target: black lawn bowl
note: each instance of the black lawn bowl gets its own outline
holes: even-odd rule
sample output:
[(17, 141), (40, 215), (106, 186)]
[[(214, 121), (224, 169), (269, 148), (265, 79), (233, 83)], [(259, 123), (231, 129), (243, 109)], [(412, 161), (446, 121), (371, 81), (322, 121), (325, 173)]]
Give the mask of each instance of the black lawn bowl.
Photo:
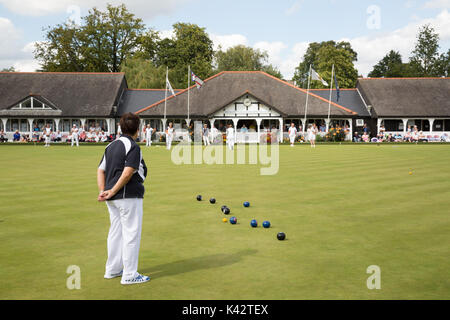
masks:
[(196, 201), (202, 201), (202, 196), (200, 195), (198, 195), (196, 199), (198, 200)]
[(215, 198), (211, 198), (210, 201), (211, 204), (215, 204), (216, 203), (216, 199)]
[(228, 207), (225, 205), (224, 204), (221, 208), (222, 213), (224, 209)]
[(231, 210), (227, 207), (225, 207), (222, 211), (225, 215), (229, 215), (231, 212)]
[(286, 237), (285, 233), (281, 232), (280, 231), (277, 235), (277, 239), (281, 241), (285, 240), (286, 238)]

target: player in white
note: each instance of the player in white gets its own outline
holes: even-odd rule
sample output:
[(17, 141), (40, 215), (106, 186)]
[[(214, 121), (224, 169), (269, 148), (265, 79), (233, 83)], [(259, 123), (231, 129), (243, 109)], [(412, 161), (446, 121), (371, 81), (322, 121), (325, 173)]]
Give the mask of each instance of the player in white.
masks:
[(71, 147), (73, 147), (76, 142), (76, 146), (79, 147), (79, 129), (78, 129), (76, 124), (73, 124), (73, 128), (71, 130), (72, 137), (71, 142)]
[(119, 125), (118, 125), (116, 137), (116, 140), (120, 138), (122, 134), (121, 126)]
[(210, 132), (208, 128), (207, 124), (204, 124), (204, 126), (202, 132), (203, 142), (205, 145), (206, 146), (210, 145), (209, 136)]
[(294, 123), (291, 123), (291, 125), (288, 131), (289, 136), (291, 145), (291, 147), (294, 147), (295, 140), (297, 135), (297, 128), (296, 128)]
[(316, 138), (317, 130), (316, 124), (315, 123), (311, 125), (310, 124), (307, 130), (307, 133), (308, 139), (310, 142), (311, 148), (315, 148), (315, 142)]
[(174, 135), (174, 131), (173, 124), (174, 123), (170, 122), (168, 127), (165, 132), (166, 134), (166, 144), (167, 150), (170, 150)]
[(211, 143), (213, 143), (214, 145), (217, 135), (218, 137), (218, 129), (214, 127), (216, 126), (212, 125), (211, 130)]
[(234, 129), (231, 124), (229, 124), (227, 129), (226, 132), (227, 145), (230, 150), (234, 150), (235, 138), (234, 133)]
[(45, 141), (45, 147), (49, 147), (50, 146), (50, 142), (51, 138), (52, 130), (50, 127), (50, 124), (47, 124), (45, 128), (43, 129), (43, 133)]
[(147, 147), (150, 147), (152, 144), (152, 135), (156, 130), (152, 128), (150, 124), (147, 124), (147, 125), (144, 130), (145, 134), (146, 144)]

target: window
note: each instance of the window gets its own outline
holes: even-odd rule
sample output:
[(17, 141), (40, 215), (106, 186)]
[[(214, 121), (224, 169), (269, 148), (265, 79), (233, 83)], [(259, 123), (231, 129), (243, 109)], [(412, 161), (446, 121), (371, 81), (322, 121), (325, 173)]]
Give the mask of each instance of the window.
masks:
[(65, 132), (70, 132), (71, 130), (71, 120), (69, 119), (63, 119), (62, 122), (62, 131)]
[(99, 127), (101, 130), (106, 132), (108, 129), (107, 124), (105, 119), (87, 119), (85, 126), (86, 127), (85, 130), (90, 130), (92, 127), (95, 130)]
[(55, 130), (56, 127), (54, 121), (51, 119), (35, 119), (33, 122), (33, 128), (35, 128), (37, 124), (37, 126), (39, 129), (39, 131), (42, 131), (44, 127), (46, 127), (47, 124), (50, 124), (50, 128), (51, 126), (52, 130)]
[(4, 130), (3, 121), (2, 122), (0, 118), (0, 131), (3, 130)]
[(147, 119), (144, 121), (145, 125), (150, 124), (150, 126), (155, 129), (156, 129), (157, 132), (161, 132), (162, 130), (162, 124), (161, 120), (157, 119)]
[(403, 131), (403, 121), (401, 120), (384, 120), (383, 123), (384, 121), (385, 130), (389, 132), (392, 131)]
[(445, 119), (444, 122), (444, 131), (450, 131), (450, 119)]
[(444, 131), (444, 120), (435, 120), (433, 124), (433, 131)]
[(30, 130), (29, 123), (27, 119), (8, 119), (6, 126), (6, 130), (4, 131), (10, 132), (14, 132), (17, 130), (19, 130), (19, 132), (29, 132)]
[(25, 102), (21, 103), (21, 108), (24, 109), (31, 109), (32, 107), (32, 103), (31, 99), (26, 100)]
[(31, 97), (20, 103), (12, 108), (13, 109), (46, 109), (50, 110), (52, 109), (50, 106), (46, 105), (37, 99), (33, 97)]

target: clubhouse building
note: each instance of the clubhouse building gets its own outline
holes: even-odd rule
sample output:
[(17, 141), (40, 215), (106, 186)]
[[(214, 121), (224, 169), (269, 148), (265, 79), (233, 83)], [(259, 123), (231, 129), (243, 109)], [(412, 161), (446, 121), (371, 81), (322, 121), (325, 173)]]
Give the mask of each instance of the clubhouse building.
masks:
[(54, 131), (61, 131), (64, 138), (69, 135), (73, 124), (86, 129), (93, 126), (99, 126), (108, 134), (116, 134), (119, 117), (126, 112), (136, 113), (141, 117), (142, 125), (149, 124), (157, 130), (156, 139), (162, 133), (169, 122), (173, 122), (176, 130), (182, 132), (196, 120), (223, 130), (228, 123), (239, 129), (245, 126), (250, 132), (244, 136), (237, 133), (237, 142), (259, 142), (263, 131), (276, 129), (280, 139), (287, 134), (286, 128), (293, 121), (301, 131), (314, 121), (324, 134), (332, 125), (347, 126), (349, 133), (347, 139), (351, 140), (354, 132), (361, 132), (365, 124), (374, 137), (383, 125), (386, 133), (405, 134), (408, 126), (415, 126), (427, 136), (436, 137), (446, 133), (450, 135), (450, 78), (372, 78), (358, 79), (355, 89), (341, 89), (339, 100), (336, 90), (332, 90), (330, 103), (330, 91), (314, 89), (307, 91), (263, 72), (230, 72), (218, 73), (204, 81), (204, 85), (198, 90), (195, 85), (188, 89), (176, 90), (175, 96), (169, 95), (165, 100), (165, 89), (129, 89), (124, 73), (0, 73), (0, 127), (10, 139), (17, 129), (21, 134), (32, 133), (35, 128), (42, 128), (49, 123)]

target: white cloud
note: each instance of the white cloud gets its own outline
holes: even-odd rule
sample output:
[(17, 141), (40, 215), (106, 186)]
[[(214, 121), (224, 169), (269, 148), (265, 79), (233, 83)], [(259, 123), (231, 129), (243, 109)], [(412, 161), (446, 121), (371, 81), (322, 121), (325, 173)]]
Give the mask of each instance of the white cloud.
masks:
[(289, 16), (294, 14), (298, 12), (300, 9), (303, 2), (303, 0), (296, 0), (292, 5), (292, 6), (288, 8), (285, 12), (285, 14)]
[(435, 30), (440, 36), (441, 41), (450, 40), (450, 14), (446, 9), (433, 18), (427, 19), (423, 19), (419, 21), (415, 21), (402, 28), (393, 31), (388, 33), (379, 33), (372, 35), (358, 37), (351, 39), (345, 38), (340, 40), (349, 41), (354, 49), (358, 54), (358, 60), (355, 65), (359, 72), (365, 76), (369, 73), (377, 62), (391, 50), (399, 51), (405, 62), (409, 58), (410, 54), (414, 47), (416, 41), (416, 37), (419, 27), (429, 22)]
[(38, 62), (36, 60), (32, 59), (25, 59), (21, 60), (18, 60), (16, 61), (12, 64), (15, 70), (19, 72), (34, 72), (40, 68), (40, 66)]
[(21, 47), (17, 44), (21, 37), (19, 30), (15, 28), (14, 24), (8, 19), (0, 17), (0, 48), (2, 48), (0, 51), (0, 59), (11, 59), (15, 57), (17, 51)]
[(240, 34), (221, 35), (213, 34), (209, 34), (210, 37), (213, 42), (213, 46), (214, 50), (218, 50), (219, 44), (224, 52), (225, 51), (230, 48), (237, 45), (247, 45), (248, 41), (246, 37), (245, 36)]
[(34, 42), (23, 45), (21, 32), (17, 29), (9, 19), (0, 17), (0, 48), (3, 48), (0, 51), (0, 69), (7, 68), (12, 66), (18, 71), (34, 71), (39, 67), (38, 63), (34, 59), (33, 54), (34, 46)]
[[(107, 2), (113, 5), (118, 5), (124, 3), (122, 0), (111, 0), (107, 1), (99, 0), (24, 0), (18, 1), (4, 0), (0, 0), (0, 3), (13, 12), (17, 14), (29, 16), (43, 16), (51, 14), (66, 13), (68, 9), (78, 6), (83, 10), (89, 9), (95, 6), (104, 10)], [(176, 10), (178, 6), (191, 0), (166, 0), (162, 1), (158, 0), (128, 0), (126, 3), (127, 8), (132, 12), (137, 12), (141, 17), (148, 18), (163, 14), (167, 14)]]
[(432, 9), (450, 9), (450, 0), (429, 0), (431, 1), (427, 1), (424, 5), (425, 8)]

